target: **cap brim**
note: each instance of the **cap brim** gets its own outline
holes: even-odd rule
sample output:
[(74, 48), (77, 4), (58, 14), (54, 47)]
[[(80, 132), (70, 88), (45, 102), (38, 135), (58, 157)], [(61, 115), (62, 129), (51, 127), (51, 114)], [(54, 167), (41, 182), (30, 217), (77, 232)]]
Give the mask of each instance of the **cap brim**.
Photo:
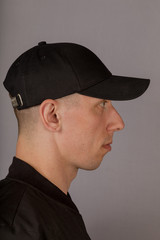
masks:
[(148, 87), (150, 83), (150, 79), (137, 78), (120, 76), (112, 75), (110, 78), (100, 82), (97, 84), (78, 93), (84, 95), (103, 99), (116, 100), (118, 101), (135, 99), (136, 98), (140, 96), (145, 92)]

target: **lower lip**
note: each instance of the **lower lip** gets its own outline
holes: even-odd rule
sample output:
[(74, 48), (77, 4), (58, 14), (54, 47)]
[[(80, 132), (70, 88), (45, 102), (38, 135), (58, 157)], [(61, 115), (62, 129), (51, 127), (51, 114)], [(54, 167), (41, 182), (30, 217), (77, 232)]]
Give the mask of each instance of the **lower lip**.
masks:
[(111, 145), (109, 144), (105, 144), (107, 145), (103, 145), (104, 148), (110, 151), (111, 151)]

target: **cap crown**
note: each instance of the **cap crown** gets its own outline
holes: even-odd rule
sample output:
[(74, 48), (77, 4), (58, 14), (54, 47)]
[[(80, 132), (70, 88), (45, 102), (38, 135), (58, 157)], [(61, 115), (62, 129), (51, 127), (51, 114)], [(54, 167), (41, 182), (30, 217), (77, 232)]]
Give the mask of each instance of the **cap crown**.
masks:
[(12, 97), (20, 96), (23, 104), (19, 104), (18, 109), (21, 109), (29, 107), (40, 104), (44, 100), (48, 98), (54, 99), (63, 97), (76, 92), (80, 92), (108, 78), (112, 75), (111, 73), (96, 55), (91, 51), (85, 47), (74, 43), (62, 43), (46, 44), (44, 41), (24, 53), (13, 63), (8, 72), (5, 80), (4, 85), (9, 92)]

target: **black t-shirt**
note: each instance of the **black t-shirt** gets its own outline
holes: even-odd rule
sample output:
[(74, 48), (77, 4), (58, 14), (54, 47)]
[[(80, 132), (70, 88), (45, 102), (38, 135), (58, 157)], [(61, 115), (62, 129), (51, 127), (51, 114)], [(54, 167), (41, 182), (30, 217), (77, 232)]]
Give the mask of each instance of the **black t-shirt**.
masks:
[(83, 220), (77, 208), (71, 199), (69, 193), (66, 195), (57, 187), (44, 177), (27, 163), (14, 157), (13, 162), (9, 169), (9, 173), (5, 179), (0, 181), (0, 239), (5, 240), (71, 240), (91, 240), (87, 233)]

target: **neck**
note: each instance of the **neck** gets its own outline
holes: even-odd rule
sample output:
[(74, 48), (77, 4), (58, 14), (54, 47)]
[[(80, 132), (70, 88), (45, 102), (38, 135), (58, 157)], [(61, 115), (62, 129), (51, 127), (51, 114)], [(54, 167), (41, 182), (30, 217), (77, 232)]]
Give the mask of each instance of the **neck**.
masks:
[(16, 151), (16, 157), (26, 162), (30, 165), (42, 175), (55, 185), (62, 191), (63, 191), (66, 195), (68, 191), (71, 183), (76, 176), (77, 174), (78, 169), (68, 165), (67, 164), (61, 157), (58, 153), (56, 146), (52, 146), (52, 148), (49, 148), (49, 144), (50, 142), (45, 141), (45, 143), (41, 144), (41, 141), (37, 141), (33, 142), (29, 141), (22, 137), (19, 137), (17, 142)]

